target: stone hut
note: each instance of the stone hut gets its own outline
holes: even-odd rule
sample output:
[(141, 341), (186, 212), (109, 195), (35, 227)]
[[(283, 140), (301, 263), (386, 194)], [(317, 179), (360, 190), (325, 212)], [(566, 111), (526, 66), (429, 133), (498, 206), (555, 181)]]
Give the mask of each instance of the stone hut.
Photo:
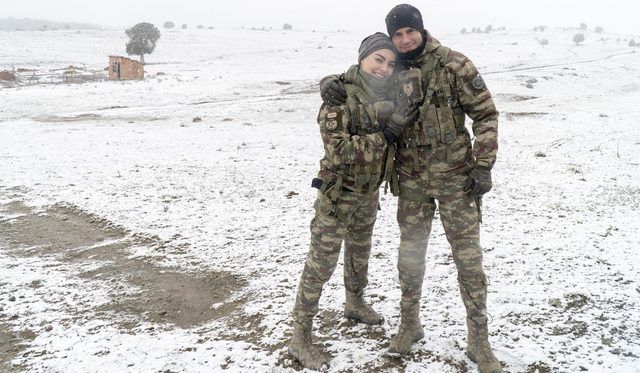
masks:
[(120, 56), (109, 56), (109, 80), (140, 80), (144, 79), (144, 66), (141, 62)]

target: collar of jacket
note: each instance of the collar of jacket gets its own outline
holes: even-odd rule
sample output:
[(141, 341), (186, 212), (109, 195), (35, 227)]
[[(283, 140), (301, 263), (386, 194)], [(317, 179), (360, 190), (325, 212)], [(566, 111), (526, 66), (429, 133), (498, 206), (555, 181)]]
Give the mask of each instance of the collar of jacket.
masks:
[(436, 38), (432, 36), (429, 32), (425, 30), (426, 37), (427, 41), (425, 47), (423, 51), (419, 56), (414, 59), (406, 61), (405, 65), (408, 67), (421, 67), (425, 62), (430, 53), (437, 49), (442, 44)]

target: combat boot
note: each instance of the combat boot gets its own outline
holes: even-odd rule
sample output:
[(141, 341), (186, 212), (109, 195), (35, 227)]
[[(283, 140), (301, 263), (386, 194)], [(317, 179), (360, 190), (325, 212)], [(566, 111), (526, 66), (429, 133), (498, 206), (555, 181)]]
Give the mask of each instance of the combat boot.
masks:
[(321, 370), (329, 367), (329, 360), (320, 349), (312, 343), (312, 320), (306, 320), (301, 322), (295, 321), (294, 322), (293, 336), (288, 347), (288, 354), (298, 360), (305, 368), (313, 370)]
[(487, 327), (486, 317), (482, 317), (479, 321), (475, 321), (471, 318), (467, 318), (468, 335), (467, 340), (467, 355), (469, 359), (477, 364), (479, 373), (502, 373), (503, 371), (501, 363), (494, 354), (488, 340), (488, 325)]
[(365, 324), (374, 325), (382, 324), (384, 321), (384, 317), (374, 310), (364, 300), (362, 294), (358, 295), (357, 293), (346, 291), (346, 297), (344, 315), (345, 318), (354, 320)]
[(391, 339), (388, 351), (389, 354), (399, 355), (403, 355), (410, 352), (412, 344), (420, 340), (425, 336), (419, 319), (419, 312), (420, 310), (418, 302), (413, 303), (405, 302), (401, 302), (401, 322), (398, 333)]

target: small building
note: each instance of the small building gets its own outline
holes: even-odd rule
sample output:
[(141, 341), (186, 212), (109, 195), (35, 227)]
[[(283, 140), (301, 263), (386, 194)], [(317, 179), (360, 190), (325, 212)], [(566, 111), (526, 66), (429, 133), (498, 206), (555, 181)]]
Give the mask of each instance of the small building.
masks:
[(141, 62), (121, 56), (109, 56), (109, 80), (140, 80), (144, 79), (144, 66)]

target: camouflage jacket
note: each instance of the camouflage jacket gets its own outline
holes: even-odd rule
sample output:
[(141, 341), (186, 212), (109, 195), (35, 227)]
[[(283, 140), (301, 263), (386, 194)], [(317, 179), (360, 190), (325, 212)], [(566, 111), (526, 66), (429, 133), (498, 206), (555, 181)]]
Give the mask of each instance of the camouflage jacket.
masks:
[(321, 106), (317, 120), (319, 125), (325, 153), (320, 163), (320, 170), (317, 177), (324, 182), (324, 188), (336, 188), (361, 193), (368, 193), (377, 190), (382, 182), (385, 170), (385, 163), (387, 159), (387, 142), (381, 131), (380, 125), (372, 108), (372, 103), (366, 101), (366, 96), (358, 93), (362, 93), (361, 89), (353, 84), (345, 84), (348, 94), (347, 103), (338, 107), (325, 104)]
[[(415, 60), (404, 61), (404, 71), (399, 74), (400, 95), (409, 95), (420, 89), (420, 97), (414, 101), (420, 105), (420, 115), (416, 122), (408, 126), (400, 140), (397, 158), (400, 169), (417, 170), (424, 166), (424, 157), (418, 154), (421, 148), (434, 153), (436, 157), (430, 157), (427, 167), (434, 173), (448, 173), (459, 174), (467, 171), (475, 165), (479, 165), (491, 168), (495, 162), (498, 145), (498, 114), (490, 93), (473, 63), (461, 53), (443, 46), (429, 34), (424, 51)], [(473, 120), (472, 129), (475, 140), (472, 147), (471, 137), (464, 126), (465, 114)], [(402, 77), (410, 76), (410, 72), (419, 77), (419, 86), (411, 87), (410, 82)]]

